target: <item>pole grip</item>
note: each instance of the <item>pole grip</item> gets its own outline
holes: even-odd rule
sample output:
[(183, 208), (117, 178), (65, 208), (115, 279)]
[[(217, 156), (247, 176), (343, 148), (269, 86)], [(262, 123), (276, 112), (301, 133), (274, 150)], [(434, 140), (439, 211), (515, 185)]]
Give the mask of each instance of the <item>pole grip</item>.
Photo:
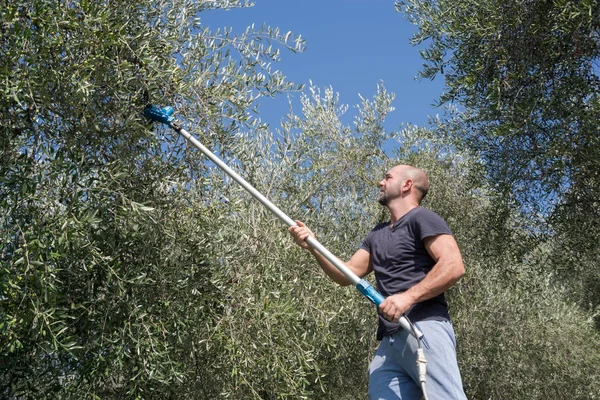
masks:
[[(356, 288), (366, 297), (374, 304), (378, 307), (385, 299), (373, 286), (363, 279), (362, 279), (356, 284)], [(413, 324), (409, 321), (405, 314), (402, 314), (399, 319), (398, 323), (419, 341), (423, 338), (423, 333)]]
[(375, 305), (379, 306), (385, 299), (373, 286), (363, 279), (362, 279), (356, 284), (356, 288)]

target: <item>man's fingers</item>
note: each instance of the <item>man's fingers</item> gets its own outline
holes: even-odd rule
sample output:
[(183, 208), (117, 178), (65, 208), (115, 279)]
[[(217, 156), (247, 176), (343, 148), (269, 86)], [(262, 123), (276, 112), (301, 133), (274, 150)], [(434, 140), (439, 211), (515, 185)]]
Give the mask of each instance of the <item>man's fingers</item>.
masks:
[(380, 308), (382, 313), (386, 319), (390, 320), (390, 316), (392, 315), (390, 312), (391, 304), (389, 301), (385, 300), (383, 301), (385, 302), (381, 303)]
[(306, 240), (305, 239), (308, 237), (308, 233), (304, 232), (300, 232), (297, 236), (297, 240), (301, 242)]
[(290, 228), (290, 230), (297, 238), (301, 238), (303, 241), (309, 234), (309, 232), (304, 228), (297, 227), (294, 227)]
[(398, 322), (401, 315), (398, 311), (398, 310), (394, 303), (386, 298), (379, 306), (384, 318), (391, 322)]
[(306, 228), (304, 228), (297, 226), (293, 226), (289, 228), (290, 233), (295, 234), (293, 235), (298, 236), (306, 234)]
[(310, 236), (312, 236), (312, 233), (309, 228), (304, 225), (300, 220), (295, 220), (297, 225), (289, 227), (288, 230), (293, 237), (297, 244), (304, 248), (308, 248), (308, 245), (305, 240)]

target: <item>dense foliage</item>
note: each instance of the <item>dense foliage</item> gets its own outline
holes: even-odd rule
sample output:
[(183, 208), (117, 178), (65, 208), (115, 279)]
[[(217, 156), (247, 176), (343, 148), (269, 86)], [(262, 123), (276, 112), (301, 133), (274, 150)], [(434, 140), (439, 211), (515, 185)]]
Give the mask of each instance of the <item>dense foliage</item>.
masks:
[[(269, 26), (236, 34), (229, 30), (214, 31), (202, 25), (202, 12), (245, 5), (235, 1), (176, 1), (56, 2), (35, 0), (9, 3), (1, 11), (0, 106), (0, 397), (12, 399), (45, 398), (354, 399), (366, 396), (367, 363), (375, 348), (375, 311), (353, 288), (338, 288), (319, 272), (311, 256), (292, 244), (283, 224), (170, 131), (148, 124), (139, 113), (147, 102), (175, 105), (183, 124), (286, 212), (305, 221), (331, 251), (343, 258), (350, 256), (373, 224), (388, 217), (374, 200), (380, 175), (394, 163), (410, 163), (426, 169), (433, 185), (426, 204), (447, 219), (462, 248), (468, 275), (449, 294), (458, 341), (461, 370), (469, 399), (528, 398), (600, 399), (600, 338), (590, 322), (591, 312), (568, 301), (575, 284), (560, 288), (546, 266), (567, 267), (579, 248), (564, 252), (567, 223), (544, 228), (544, 242), (523, 206), (506, 207), (506, 191), (490, 178), (490, 165), (477, 149), (456, 145), (457, 123), (438, 120), (433, 130), (409, 126), (397, 133), (383, 129), (395, 96), (383, 88), (357, 106), (352, 126), (344, 123), (348, 109), (331, 89), (310, 88), (300, 94), (300, 109), (289, 112), (278, 129), (259, 124), (253, 113), (260, 97), (298, 89), (271, 68), (281, 49), (302, 51), (302, 42)], [(571, 282), (583, 282), (579, 269)], [(394, 155), (384, 151), (393, 141)]]
[[(258, 96), (291, 90), (280, 74), (271, 71), (268, 63), (277, 59), (278, 51), (267, 44), (272, 41), (286, 47), (287, 35), (266, 27), (234, 35), (228, 31), (211, 32), (201, 24), (198, 12), (241, 5), (235, 1), (58, 2), (35, 0), (6, 3), (1, 9), (0, 186), (0, 231), (2, 265), (0, 275), (0, 384), (2, 397), (32, 398), (49, 397), (164, 397), (180, 392), (182, 383), (202, 374), (207, 362), (203, 352), (194, 352), (219, 313), (217, 287), (211, 282), (214, 254), (208, 244), (211, 228), (219, 221), (218, 207), (198, 201), (201, 208), (190, 199), (190, 181), (202, 175), (203, 168), (190, 169), (182, 143), (166, 142), (152, 130), (140, 113), (147, 101), (179, 103), (184, 113), (214, 127), (211, 144), (239, 125), (251, 123), (249, 109)], [(301, 41), (290, 49), (301, 50)]]

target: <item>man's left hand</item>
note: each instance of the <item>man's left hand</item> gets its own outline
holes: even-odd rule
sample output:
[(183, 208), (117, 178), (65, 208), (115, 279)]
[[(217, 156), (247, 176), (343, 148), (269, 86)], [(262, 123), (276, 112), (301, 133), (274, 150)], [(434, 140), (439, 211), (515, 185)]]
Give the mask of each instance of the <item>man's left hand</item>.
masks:
[(398, 322), (401, 315), (410, 309), (414, 303), (411, 297), (408, 293), (404, 292), (387, 297), (379, 306), (379, 309), (387, 320), (391, 322)]

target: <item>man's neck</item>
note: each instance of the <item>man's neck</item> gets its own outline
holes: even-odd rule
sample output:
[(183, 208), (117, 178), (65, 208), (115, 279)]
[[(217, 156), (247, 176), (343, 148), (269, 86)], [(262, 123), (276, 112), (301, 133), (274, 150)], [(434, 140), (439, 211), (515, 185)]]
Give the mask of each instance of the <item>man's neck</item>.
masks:
[(411, 202), (402, 202), (390, 205), (387, 207), (390, 213), (391, 224), (394, 224), (401, 218), (410, 211), (415, 208), (419, 206), (417, 203)]

